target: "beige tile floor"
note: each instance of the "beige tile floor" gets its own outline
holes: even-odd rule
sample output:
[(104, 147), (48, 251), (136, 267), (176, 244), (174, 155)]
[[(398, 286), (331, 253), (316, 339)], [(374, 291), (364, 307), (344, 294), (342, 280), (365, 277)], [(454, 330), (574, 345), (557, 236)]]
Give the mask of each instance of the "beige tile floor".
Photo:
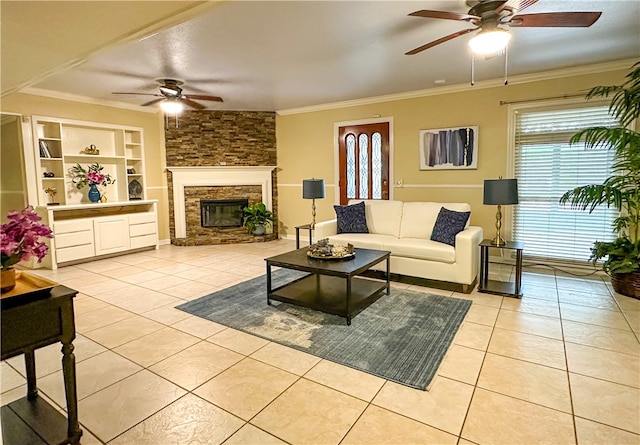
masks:
[[(267, 243), (225, 246), (179, 247), (173, 246), (39, 273), (80, 291), (75, 303), (77, 332), (76, 347), (79, 408), (85, 444), (175, 444), (188, 443), (227, 444), (543, 444), (640, 444), (640, 301), (614, 294), (608, 282), (599, 277), (579, 278), (542, 269), (525, 271), (523, 300), (475, 293), (468, 295), (399, 284), (393, 286), (469, 299), (474, 302), (429, 392), (411, 389), (184, 313), (173, 306), (259, 275), (264, 272), (264, 258), (293, 249), (293, 241), (282, 240)], [(36, 351), (38, 383), (43, 397), (61, 411), (65, 407), (58, 345)], [(1, 363), (1, 404), (5, 404), (26, 394), (22, 356)], [(503, 280), (512, 273), (511, 267), (491, 267)]]

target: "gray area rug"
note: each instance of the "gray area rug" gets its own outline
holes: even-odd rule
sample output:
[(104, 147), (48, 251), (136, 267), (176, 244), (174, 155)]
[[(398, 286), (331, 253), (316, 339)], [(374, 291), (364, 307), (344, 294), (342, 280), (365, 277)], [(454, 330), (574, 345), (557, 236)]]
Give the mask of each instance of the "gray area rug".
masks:
[[(411, 387), (424, 390), (428, 388), (470, 306), (472, 301), (391, 288), (390, 296), (385, 295), (353, 318), (351, 326), (347, 326), (344, 318), (274, 301), (268, 306), (266, 300), (266, 277), (261, 276), (178, 306), (177, 309), (262, 338)], [(274, 288), (306, 274), (294, 270), (278, 269), (272, 273)]]

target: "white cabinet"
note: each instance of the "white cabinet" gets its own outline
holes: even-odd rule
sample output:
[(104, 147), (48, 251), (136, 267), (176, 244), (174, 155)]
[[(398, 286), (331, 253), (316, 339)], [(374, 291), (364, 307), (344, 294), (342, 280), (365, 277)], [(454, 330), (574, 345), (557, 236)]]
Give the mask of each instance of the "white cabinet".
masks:
[(142, 200), (117, 203), (83, 204), (51, 206), (37, 206), (36, 210), (46, 224), (50, 226), (54, 233), (54, 238), (48, 240), (50, 250), (41, 265), (55, 270), (60, 263), (70, 264), (99, 258), (103, 256), (129, 252), (143, 248), (158, 248), (157, 200)]
[(129, 250), (130, 246), (129, 239), (129, 223), (127, 215), (114, 216), (95, 218), (93, 222), (95, 246), (95, 255), (101, 255), (119, 252)]
[[(115, 179), (115, 183), (101, 188), (101, 192), (106, 198), (107, 202), (121, 202), (146, 199), (144, 165), (143, 128), (122, 126), (91, 122), (70, 120), (39, 116), (32, 116), (32, 123), (38, 192), (38, 204), (44, 206), (53, 201), (44, 190), (57, 190), (53, 202), (63, 205), (89, 203), (87, 195), (88, 187), (77, 189), (72, 182), (68, 172), (69, 168), (79, 164), (86, 170), (89, 165), (97, 163), (104, 167), (103, 172)], [(98, 150), (100, 154), (87, 154), (85, 149), (93, 147)]]
[(55, 235), (55, 248), (56, 260), (59, 262), (65, 262), (88, 258), (95, 256), (95, 250), (93, 228), (93, 222), (91, 218), (81, 218), (76, 220), (60, 221), (54, 222), (52, 227)]

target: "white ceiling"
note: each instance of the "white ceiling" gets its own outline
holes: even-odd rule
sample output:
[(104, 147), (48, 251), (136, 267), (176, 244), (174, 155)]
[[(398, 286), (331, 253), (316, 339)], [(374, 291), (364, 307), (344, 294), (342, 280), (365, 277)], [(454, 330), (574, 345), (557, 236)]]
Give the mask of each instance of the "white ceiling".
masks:
[[(471, 26), (463, 22), (409, 17), (409, 13), (421, 9), (465, 12), (470, 8), (461, 0), (425, 1), (225, 1), (203, 10), (201, 14), (143, 39), (132, 40), (97, 52), (79, 65), (54, 74), (30, 86), (96, 99), (141, 104), (153, 98), (142, 96), (113, 96), (112, 91), (156, 93), (154, 78), (174, 77), (186, 80), (185, 93), (218, 95), (224, 97), (224, 103), (203, 102), (209, 109), (248, 110), (281, 110), (464, 83), (470, 80), (470, 54), (466, 46), (473, 32), (413, 56), (403, 54), (420, 45)], [(591, 28), (513, 28), (509, 54), (509, 72), (511, 76), (640, 57), (640, 2), (636, 0), (580, 1), (540, 0), (525, 13), (568, 11), (603, 11), (601, 18)], [(487, 60), (476, 60), (476, 80), (501, 78), (505, 60), (500, 56)], [(128, 14), (125, 2), (121, 14)], [(120, 26), (107, 22), (103, 26)]]

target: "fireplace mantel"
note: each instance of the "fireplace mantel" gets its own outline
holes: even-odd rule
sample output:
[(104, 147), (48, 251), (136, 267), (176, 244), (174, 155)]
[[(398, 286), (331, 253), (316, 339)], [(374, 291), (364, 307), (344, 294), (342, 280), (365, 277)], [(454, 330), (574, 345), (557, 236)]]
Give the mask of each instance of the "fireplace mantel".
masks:
[(272, 212), (272, 171), (277, 167), (273, 166), (198, 166), (194, 167), (173, 166), (165, 168), (172, 173), (175, 238), (186, 238), (185, 187), (194, 186), (231, 186), (258, 185), (262, 187), (262, 201), (268, 209)]

